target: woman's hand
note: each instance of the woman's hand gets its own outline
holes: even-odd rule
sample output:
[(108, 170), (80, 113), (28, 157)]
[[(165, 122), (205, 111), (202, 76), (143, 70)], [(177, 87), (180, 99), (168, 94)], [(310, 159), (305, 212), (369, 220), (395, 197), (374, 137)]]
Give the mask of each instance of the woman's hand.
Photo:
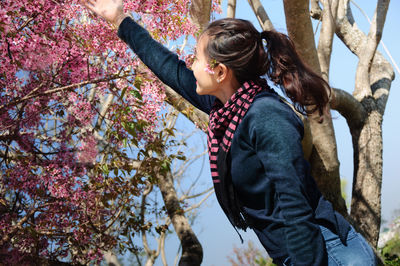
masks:
[(123, 19), (128, 15), (124, 13), (123, 8), (123, 0), (81, 0), (82, 3), (90, 10), (97, 15), (101, 16), (116, 27), (118, 28)]

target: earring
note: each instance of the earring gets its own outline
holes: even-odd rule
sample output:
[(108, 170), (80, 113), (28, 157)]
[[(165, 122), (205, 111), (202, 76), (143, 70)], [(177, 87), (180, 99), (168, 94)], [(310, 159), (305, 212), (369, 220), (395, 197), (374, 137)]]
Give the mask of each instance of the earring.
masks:
[(220, 83), (220, 80), (219, 79), (215, 80), (218, 82), (216, 83)]

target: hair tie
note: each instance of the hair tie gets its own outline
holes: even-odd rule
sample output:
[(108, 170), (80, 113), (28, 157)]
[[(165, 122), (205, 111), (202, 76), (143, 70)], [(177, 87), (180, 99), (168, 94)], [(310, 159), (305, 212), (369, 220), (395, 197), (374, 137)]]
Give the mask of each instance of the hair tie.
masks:
[(267, 31), (262, 31), (261, 33), (260, 31), (260, 35), (261, 41), (263, 39), (267, 40)]

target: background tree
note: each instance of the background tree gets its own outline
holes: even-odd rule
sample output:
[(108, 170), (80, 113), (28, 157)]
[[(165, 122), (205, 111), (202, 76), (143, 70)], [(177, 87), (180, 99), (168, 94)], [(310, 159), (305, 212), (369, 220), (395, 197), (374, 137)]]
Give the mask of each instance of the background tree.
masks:
[(272, 263), (272, 259), (270, 258), (265, 258), (264, 253), (264, 251), (259, 249), (255, 247), (253, 242), (248, 240), (246, 248), (242, 248), (234, 247), (233, 250), (233, 254), (227, 258), (232, 266), (239, 266), (243, 265), (256, 266), (272, 266), (276, 265)]
[(385, 265), (400, 265), (400, 222), (399, 209), (397, 209), (393, 212), (392, 221), (388, 225), (384, 227), (381, 233), (379, 240), (378, 247), (382, 257), (384, 258)]
[[(163, 197), (166, 211), (182, 242), (181, 263), (189, 260), (201, 262), (202, 250), (181, 207), (181, 202), (175, 191), (170, 166), (173, 159), (184, 160), (184, 156), (168, 152), (175, 143), (169, 137), (174, 135), (174, 128), (167, 126), (172, 120), (160, 112), (165, 98), (164, 87), (140, 62), (117, 37), (114, 30), (103, 21), (90, 17), (78, 0), (56, 1), (1, 1), (0, 22), (1, 44), (0, 55), (0, 154), (1, 158), (0, 215), (0, 260), (7, 264), (59, 264), (63, 262), (82, 264), (100, 261), (104, 252), (118, 247), (121, 252), (125, 248), (123, 240), (151, 229), (142, 214), (144, 200), (152, 185), (158, 185)], [(190, 1), (180, 1), (172, 4), (168, 1), (128, 1), (125, 7), (139, 15), (138, 21), (146, 26), (157, 40), (164, 43), (186, 35), (193, 35), (197, 30), (188, 19)], [(175, 50), (184, 58), (184, 51), (181, 47)], [(147, 255), (151, 262), (153, 251), (149, 251)], [(161, 225), (160, 236), (165, 231)]]

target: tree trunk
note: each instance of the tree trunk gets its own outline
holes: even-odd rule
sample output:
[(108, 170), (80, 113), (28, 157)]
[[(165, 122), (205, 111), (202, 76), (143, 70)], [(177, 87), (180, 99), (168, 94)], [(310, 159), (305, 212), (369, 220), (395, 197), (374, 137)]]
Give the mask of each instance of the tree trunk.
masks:
[(174, 186), (171, 172), (169, 171), (164, 173), (160, 172), (158, 179), (158, 185), (161, 191), (167, 212), (171, 220), (174, 227), (176, 233), (181, 243), (182, 247), (182, 254), (179, 263), (180, 266), (191, 266), (200, 265), (202, 261), (203, 257), (203, 252), (202, 247), (196, 236), (192, 230), (187, 218), (184, 215), (182, 208), (180, 207), (179, 200), (176, 193)]
[(351, 216), (359, 229), (370, 243), (375, 247), (377, 246), (381, 221), (381, 195), (382, 173), (382, 116), (376, 109), (374, 101), (371, 98), (365, 105), (370, 112), (361, 130), (352, 133), (353, 137), (354, 157), (354, 172), (351, 207)]
[[(314, 147), (310, 158), (310, 162), (312, 169), (312, 175), (315, 178), (319, 188), (323, 194), (333, 205), (335, 209), (345, 216), (347, 216), (347, 211), (345, 203), (341, 195), (340, 179), (336, 140), (332, 121), (330, 117), (325, 117), (324, 122), (319, 124), (317, 115), (311, 115), (309, 120), (312, 134)], [(314, 39), (314, 35), (310, 18), (309, 9), (309, 1), (305, 0), (284, 0), (284, 5), (287, 28), (289, 36), (295, 44), (297, 51), (302, 59), (317, 73), (321, 73)]]
[[(367, 67), (368, 75), (366, 86), (364, 78), (359, 77), (356, 83), (361, 79), (363, 83), (363, 89), (367, 92), (354, 92), (355, 97), (362, 105), (367, 115), (363, 121), (357, 122), (355, 127), (348, 121), (353, 140), (354, 158), (353, 193), (351, 207), (351, 218), (372, 246), (376, 247), (379, 234), (381, 215), (382, 153), (382, 121), (390, 89), (391, 83), (394, 78), (394, 72), (392, 67), (388, 61), (376, 50), (371, 58), (370, 67)], [(383, 28), (384, 20), (388, 6), (388, 1), (379, 1), (377, 7), (377, 11), (373, 21), (376, 28), (372, 31), (376, 36), (365, 35), (357, 26), (353, 18), (351, 10), (348, 2), (341, 2), (338, 12), (336, 34), (349, 49), (352, 52), (361, 59), (366, 53), (365, 46), (367, 42), (378, 42)]]

